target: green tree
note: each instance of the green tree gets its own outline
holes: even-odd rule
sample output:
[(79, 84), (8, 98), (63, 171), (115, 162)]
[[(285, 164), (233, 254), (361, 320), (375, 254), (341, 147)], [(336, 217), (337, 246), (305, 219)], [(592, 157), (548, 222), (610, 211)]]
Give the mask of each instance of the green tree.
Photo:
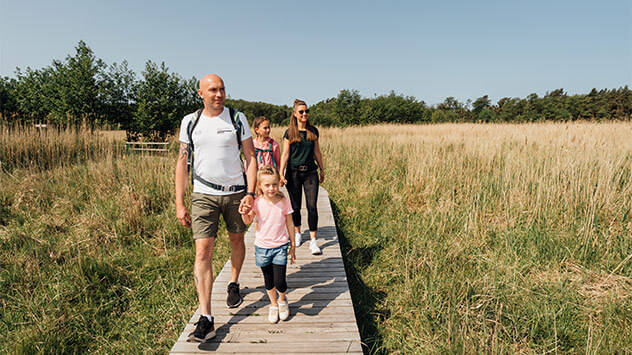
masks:
[(448, 122), (448, 117), (445, 110), (439, 109), (435, 109), (432, 114), (431, 118), (431, 122), (434, 123), (441, 123)]
[(463, 106), (458, 100), (453, 97), (450, 96), (445, 99), (442, 103), (437, 106), (437, 108), (444, 111), (457, 110), (463, 107)]
[(51, 69), (51, 86), (49, 90), (51, 103), (50, 112), (50, 117), (55, 122), (63, 124), (76, 124), (87, 119), (89, 123), (96, 123), (99, 109), (98, 98), (100, 92), (105, 64), (102, 60), (96, 58), (93, 51), (81, 40), (77, 46), (75, 55), (67, 57), (65, 61), (54, 60)]
[(564, 90), (560, 88), (546, 93), (542, 100), (542, 114), (546, 120), (568, 120), (572, 118), (571, 114), (567, 108), (567, 95)]
[[(472, 112), (475, 117), (479, 120), (485, 122), (489, 122), (485, 120), (489, 118), (490, 113), (486, 111), (491, 107), (491, 101), (487, 94), (483, 96), (478, 98), (472, 103)], [(482, 115), (485, 111), (484, 116)]]
[[(437, 109), (443, 111), (443, 115), (436, 116), (440, 118), (445, 120), (441, 122), (464, 122), (472, 120), (470, 111), (467, 108), (468, 105), (463, 104), (453, 97), (449, 96), (443, 102), (437, 105)], [(469, 99), (468, 102), (469, 105)], [(434, 117), (433, 120), (434, 123)]]
[(338, 126), (342, 126), (355, 125), (359, 124), (361, 104), (361, 97), (357, 90), (349, 90), (345, 89), (340, 91), (336, 99), (334, 100), (332, 109), (334, 123)]
[[(310, 106), (310, 123), (320, 126), (334, 126), (335, 124), (333, 117), (333, 103), (335, 100), (335, 98), (329, 98), (324, 100)], [(289, 123), (289, 117), (290, 117), (292, 108), (290, 107), (288, 111), (286, 124)]]
[(6, 77), (0, 77), (0, 113), (2, 120), (7, 121), (12, 120), (17, 113), (16, 91), (16, 87), (17, 83), (15, 79)]
[[(368, 123), (380, 123), (384, 122), (393, 123), (415, 123), (424, 121), (426, 107), (424, 102), (417, 101), (415, 97), (411, 96), (405, 96), (397, 94), (392, 90), (388, 95), (380, 96), (367, 102), (366, 106), (371, 107), (369, 112), (371, 121)], [(363, 122), (365, 122), (369, 119), (364, 119)]]
[(16, 75), (17, 79), (15, 89), (15, 100), (17, 104), (17, 113), (23, 121), (40, 121), (47, 120), (52, 108), (54, 105), (53, 101), (54, 87), (52, 84), (53, 80), (53, 72), (50, 67), (39, 70), (34, 70), (28, 67), (24, 73), (18, 68), (16, 68)]
[(120, 124), (125, 127), (130, 125), (136, 108), (135, 105), (134, 90), (136, 83), (136, 76), (134, 72), (128, 68), (128, 64), (125, 60), (119, 65), (115, 62), (110, 66), (108, 71), (104, 73), (98, 98), (100, 118), (104, 122), (110, 124)]
[(251, 123), (255, 117), (264, 116), (270, 120), (271, 124), (280, 125), (287, 123), (287, 119), (291, 110), (288, 106), (284, 105), (279, 106), (262, 102), (253, 102), (242, 100), (226, 99), (226, 106), (234, 108), (244, 113)]
[(188, 106), (187, 82), (175, 73), (170, 74), (164, 62), (159, 66), (152, 62), (148, 61), (142, 74), (144, 78), (135, 86), (135, 95), (137, 106), (133, 121), (126, 128), (129, 140), (145, 139), (154, 141), (163, 140), (170, 134), (174, 132), (180, 121), (187, 112)]

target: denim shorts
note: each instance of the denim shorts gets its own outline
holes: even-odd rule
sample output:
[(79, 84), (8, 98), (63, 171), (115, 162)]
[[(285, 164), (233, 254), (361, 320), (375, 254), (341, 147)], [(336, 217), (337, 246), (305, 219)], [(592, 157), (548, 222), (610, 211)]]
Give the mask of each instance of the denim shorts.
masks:
[(287, 260), (288, 244), (273, 248), (265, 248), (259, 247), (255, 245), (255, 260), (256, 266), (261, 267), (267, 266), (271, 264), (282, 265), (287, 265)]

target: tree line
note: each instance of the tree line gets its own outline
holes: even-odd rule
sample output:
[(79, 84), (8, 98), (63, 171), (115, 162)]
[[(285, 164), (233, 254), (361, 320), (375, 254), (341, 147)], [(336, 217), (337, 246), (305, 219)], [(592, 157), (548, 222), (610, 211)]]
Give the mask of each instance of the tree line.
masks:
[[(126, 61), (109, 65), (97, 58), (85, 42), (79, 41), (74, 55), (69, 55), (63, 60), (54, 60), (50, 66), (38, 70), (29, 68), (23, 71), (17, 67), (15, 78), (0, 77), (0, 113), (4, 122), (48, 122), (60, 125), (72, 125), (82, 123), (118, 126), (126, 130), (130, 139), (162, 139), (174, 132), (183, 116), (201, 107), (202, 103), (196, 92), (198, 83), (196, 78), (185, 79), (169, 70), (165, 65), (147, 61), (140, 77), (130, 70)], [(505, 97), (494, 103), (486, 95), (471, 101), (461, 102), (450, 96), (438, 105), (428, 105), (412, 96), (405, 96), (395, 92), (370, 98), (361, 96), (357, 90), (341, 90), (337, 96), (311, 105), (311, 121), (320, 126), (343, 126), (383, 123), (497, 122), (522, 122), (588, 120), (630, 120), (632, 116), (632, 91), (627, 86), (613, 89), (593, 89), (587, 94), (568, 95), (563, 89), (552, 90), (541, 97), (534, 93), (524, 98)], [(268, 117), (273, 124), (288, 124), (292, 107), (228, 98), (226, 104), (245, 113), (249, 119), (262, 115)]]

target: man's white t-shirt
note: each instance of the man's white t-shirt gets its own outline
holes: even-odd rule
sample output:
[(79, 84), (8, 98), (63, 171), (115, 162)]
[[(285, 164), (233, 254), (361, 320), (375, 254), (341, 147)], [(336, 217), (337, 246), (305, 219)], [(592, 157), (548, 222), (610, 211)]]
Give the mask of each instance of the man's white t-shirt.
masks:
[[(205, 180), (221, 186), (244, 185), (243, 168), (238, 145), (236, 131), (230, 119), (229, 109), (225, 107), (220, 116), (209, 117), (202, 114), (192, 134), (194, 145), (194, 165), (195, 173)], [(179, 139), (182, 143), (190, 144), (187, 130), (189, 123), (195, 121), (197, 111), (184, 117), (181, 123)], [(195, 180), (193, 191), (200, 193), (212, 195), (225, 195), (234, 194), (235, 192), (216, 190)], [(238, 113), (236, 119), (240, 119), (242, 124), (242, 132), (241, 136), (242, 142), (252, 136), (245, 114)]]

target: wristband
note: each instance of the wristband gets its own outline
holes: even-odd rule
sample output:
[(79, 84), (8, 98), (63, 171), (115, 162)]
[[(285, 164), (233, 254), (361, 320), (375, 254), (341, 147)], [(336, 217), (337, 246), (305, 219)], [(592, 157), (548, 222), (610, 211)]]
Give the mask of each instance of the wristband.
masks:
[(254, 198), (256, 198), (256, 194), (253, 192), (247, 192), (247, 195), (249, 195), (253, 197)]

